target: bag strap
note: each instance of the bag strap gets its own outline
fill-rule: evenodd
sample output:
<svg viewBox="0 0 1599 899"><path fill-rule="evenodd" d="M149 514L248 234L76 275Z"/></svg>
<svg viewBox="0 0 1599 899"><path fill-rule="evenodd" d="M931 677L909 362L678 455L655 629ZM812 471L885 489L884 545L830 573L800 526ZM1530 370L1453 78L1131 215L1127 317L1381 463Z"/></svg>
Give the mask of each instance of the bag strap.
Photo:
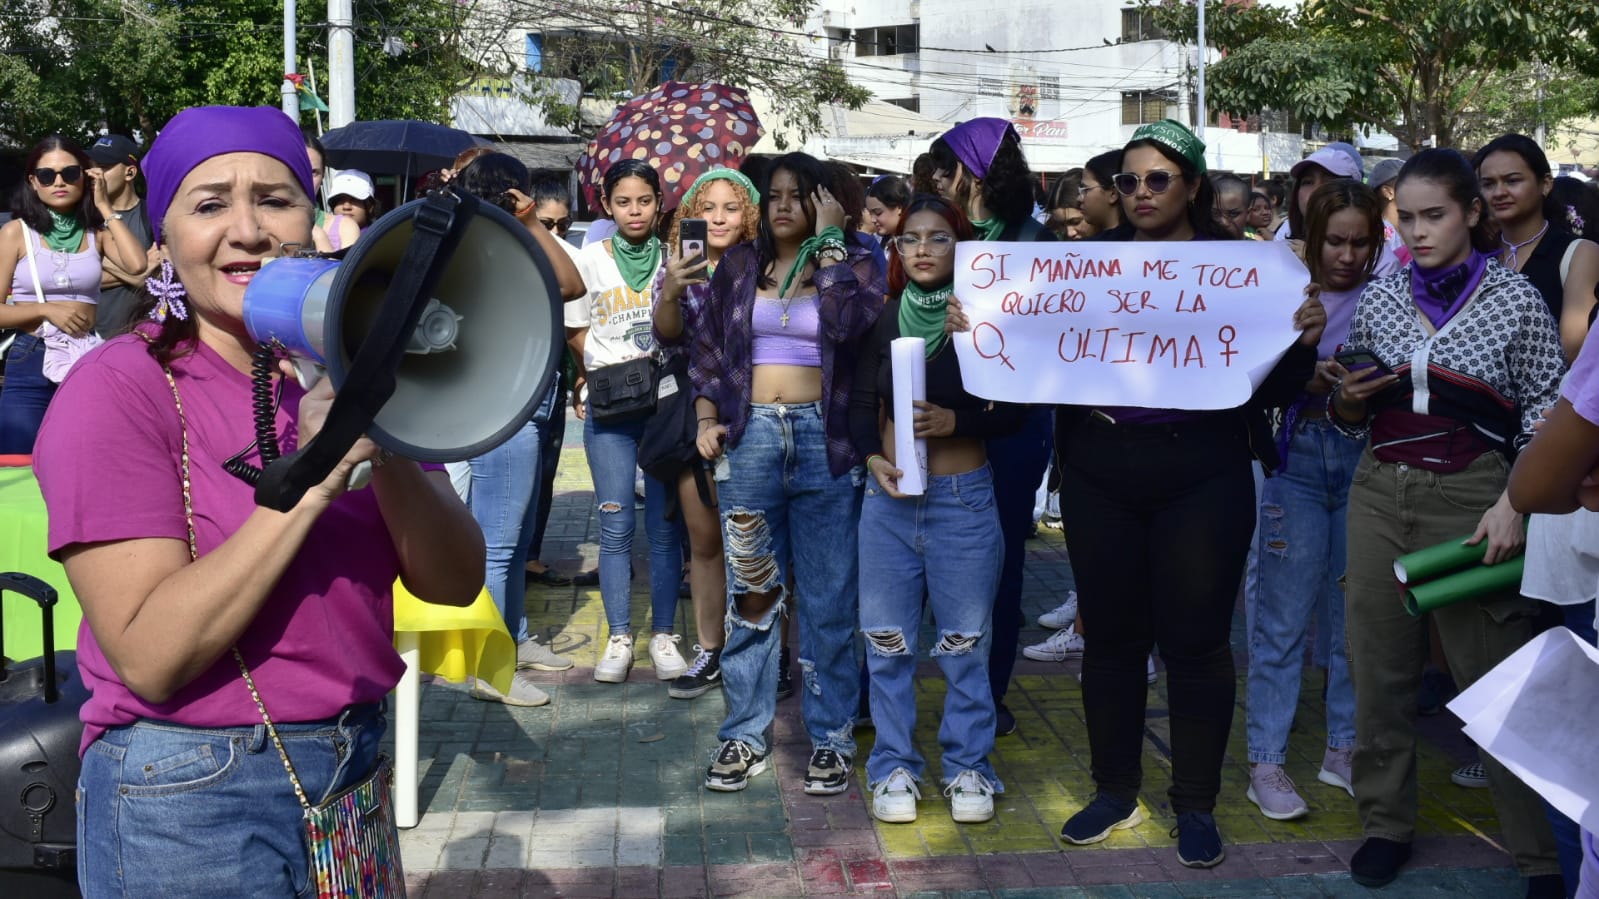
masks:
<svg viewBox="0 0 1599 899"><path fill-rule="evenodd" d="M163 371L173 395L179 419L181 438L181 475L188 544L192 563L198 558L191 489L190 458L186 421L181 398L170 366L163 364ZM277 730L264 705L251 674L238 648L235 644L231 650L254 702L288 775L297 799L307 813L313 810L291 762ZM136 332L148 343L151 339L141 332Z"/></svg>
<svg viewBox="0 0 1599 899"><path fill-rule="evenodd" d="M34 287L37 301L42 305L45 301L42 286L35 260L35 254L32 240L29 238L35 234L32 229L24 225L24 242L27 260Z"/></svg>

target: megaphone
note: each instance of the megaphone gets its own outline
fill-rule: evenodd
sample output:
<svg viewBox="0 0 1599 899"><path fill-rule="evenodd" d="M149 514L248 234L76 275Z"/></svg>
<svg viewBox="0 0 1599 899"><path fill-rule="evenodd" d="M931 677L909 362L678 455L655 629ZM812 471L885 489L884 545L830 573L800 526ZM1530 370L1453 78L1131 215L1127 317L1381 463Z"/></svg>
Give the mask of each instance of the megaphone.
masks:
<svg viewBox="0 0 1599 899"><path fill-rule="evenodd" d="M336 397L320 433L294 453L265 465L256 487L256 503L285 511L328 475L362 433L398 456L426 462L458 461L480 455L508 440L531 418L549 388L564 345L559 288L547 258L521 223L499 208L447 188L396 208L369 227L342 258L286 256L261 267L245 292L243 318L251 337L288 355L302 372L314 366L331 378Z"/></svg>

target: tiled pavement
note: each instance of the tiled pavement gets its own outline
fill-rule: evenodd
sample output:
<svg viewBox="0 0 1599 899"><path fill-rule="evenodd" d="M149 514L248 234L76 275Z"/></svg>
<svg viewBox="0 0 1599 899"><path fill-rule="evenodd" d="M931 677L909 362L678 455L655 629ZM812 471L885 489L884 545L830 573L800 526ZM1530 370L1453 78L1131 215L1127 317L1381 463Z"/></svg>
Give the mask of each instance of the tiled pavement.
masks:
<svg viewBox="0 0 1599 899"><path fill-rule="evenodd" d="M553 698L546 708L518 709L472 701L461 686L438 682L423 687L421 824L401 836L413 897L511 896L636 897L871 895L978 897L1366 896L1347 876L1347 862L1360 837L1352 799L1314 780L1324 737L1318 675L1307 675L1289 766L1314 814L1296 823L1268 822L1245 798L1242 684L1218 819L1230 855L1219 868L1200 872L1177 864L1164 793L1168 780L1164 679L1151 689L1144 797L1147 822L1093 847L1062 848L1058 827L1092 793L1076 666L1021 661L1009 698L1019 733L998 740L993 761L1007 786L990 824L955 825L936 787L925 789L916 824L887 826L871 820L863 776L844 796L809 797L798 786L810 750L799 720L799 698L779 703L773 768L740 794L707 793L700 785L725 708L719 690L692 701L671 700L649 666L643 640L637 642L640 662L625 685L598 684L590 676L605 625L597 588L532 588L528 592L529 625L578 662L569 673L536 675ZM1427 720L1420 769L1422 810L1415 862L1383 896L1498 897L1520 895L1522 887L1499 846L1488 792L1456 788L1447 776L1471 751L1443 717ZM564 571L594 568L598 541L588 474L576 421L569 423L544 559ZM1061 537L1047 529L1030 546L1024 604L1029 622L1056 602L1072 580ZM925 663L920 681L918 737L930 762L929 784L937 778L936 722L944 691L936 667ZM689 604L678 610L687 656L693 640ZM634 593L635 626L648 619L647 595ZM873 733L858 731L862 760ZM1029 625L1022 640L1033 643L1042 635Z"/></svg>

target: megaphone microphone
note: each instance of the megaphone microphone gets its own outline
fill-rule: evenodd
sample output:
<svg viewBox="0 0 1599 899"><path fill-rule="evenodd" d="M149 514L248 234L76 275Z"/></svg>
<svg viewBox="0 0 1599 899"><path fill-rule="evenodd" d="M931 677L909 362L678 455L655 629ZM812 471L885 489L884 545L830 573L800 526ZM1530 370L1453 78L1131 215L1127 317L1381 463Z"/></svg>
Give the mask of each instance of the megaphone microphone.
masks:
<svg viewBox="0 0 1599 899"><path fill-rule="evenodd" d="M529 420L550 387L562 346L559 289L547 259L522 224L503 210L447 188L397 208L370 226L342 260L290 255L263 266L245 291L244 320L251 337L286 354L306 387L325 374L332 379L336 396L320 432L296 451L277 459L262 445L263 468L256 480L256 503L285 512L332 471L363 433L394 454L425 462L457 461L479 455L507 440Z"/></svg>

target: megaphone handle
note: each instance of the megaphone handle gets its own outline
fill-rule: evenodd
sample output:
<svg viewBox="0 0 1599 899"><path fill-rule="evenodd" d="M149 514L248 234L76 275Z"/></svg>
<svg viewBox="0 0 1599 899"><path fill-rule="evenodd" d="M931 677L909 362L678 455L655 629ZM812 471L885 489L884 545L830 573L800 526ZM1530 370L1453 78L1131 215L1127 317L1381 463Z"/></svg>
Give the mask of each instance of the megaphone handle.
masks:
<svg viewBox="0 0 1599 899"><path fill-rule="evenodd" d="M302 389L309 391L326 375L326 369L312 360L297 356L293 356L290 360Z"/></svg>
<svg viewBox="0 0 1599 899"><path fill-rule="evenodd" d="M346 486L349 491L359 490L365 487L371 482L373 474L373 463L369 460L364 460L355 465L349 473L346 480Z"/></svg>

